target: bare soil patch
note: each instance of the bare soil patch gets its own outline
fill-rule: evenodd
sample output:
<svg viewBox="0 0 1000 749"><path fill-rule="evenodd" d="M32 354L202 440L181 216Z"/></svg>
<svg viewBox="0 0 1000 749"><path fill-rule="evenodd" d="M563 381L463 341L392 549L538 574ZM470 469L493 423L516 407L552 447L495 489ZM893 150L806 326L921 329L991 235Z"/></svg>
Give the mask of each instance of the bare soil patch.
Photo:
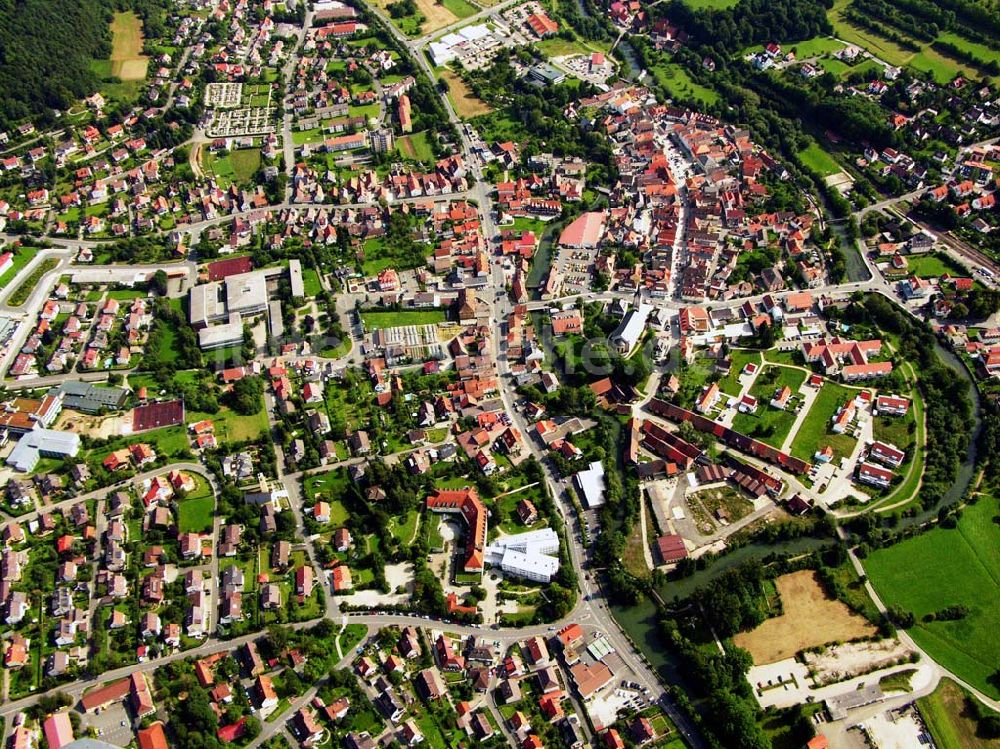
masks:
<svg viewBox="0 0 1000 749"><path fill-rule="evenodd" d="M776 578L775 583L782 602L783 613L779 616L769 619L750 632L737 634L733 639L736 645L750 651L756 665L767 664L792 657L801 650L837 642L843 642L873 636L877 629L838 600L828 598L812 570L805 570Z"/></svg>

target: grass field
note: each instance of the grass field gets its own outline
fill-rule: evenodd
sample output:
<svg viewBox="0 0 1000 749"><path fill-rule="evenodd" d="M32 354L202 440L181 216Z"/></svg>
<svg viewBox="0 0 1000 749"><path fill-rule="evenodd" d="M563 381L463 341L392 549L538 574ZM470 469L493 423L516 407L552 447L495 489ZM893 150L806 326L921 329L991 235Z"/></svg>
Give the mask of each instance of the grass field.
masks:
<svg viewBox="0 0 1000 749"><path fill-rule="evenodd" d="M441 71L440 78L448 82L449 88L449 97L458 117L468 118L491 113L493 109L480 99L474 96L460 76L453 71L446 69Z"/></svg>
<svg viewBox="0 0 1000 749"><path fill-rule="evenodd" d="M1000 666L1000 643L995 635L1000 629L1000 606L995 605L1000 593L1000 525L993 521L999 510L996 497L984 497L975 505L966 507L956 529L936 529L887 548L875 551L864 561L866 573L886 606L897 606L915 615L917 622L909 631L914 640L933 659L994 699L1000 698L1000 689L993 678ZM967 606L970 614L956 621L923 621L924 616L956 604Z"/></svg>
<svg viewBox="0 0 1000 749"><path fill-rule="evenodd" d="M968 271L953 261L946 255L942 253L933 253L924 255L913 255L907 257L907 268L912 274L922 278L936 278L946 274L961 276L969 276Z"/></svg>
<svg viewBox="0 0 1000 749"><path fill-rule="evenodd" d="M738 413L733 419L733 428L742 433L760 440L775 447L780 448L794 424L797 414L792 408L781 410L768 405L778 390L785 386L791 388L794 398L798 393L807 376L803 370L777 366L767 366L758 375L748 394L758 398L758 406L756 414L746 414Z"/></svg>
<svg viewBox="0 0 1000 749"><path fill-rule="evenodd" d="M241 415L230 409L223 407L218 413L214 414L194 412L188 412L186 416L187 423L191 424L204 419L211 420L214 425L217 442L237 442L257 439L261 434L265 434L269 428L266 411L262 409L259 413L250 415Z"/></svg>
<svg viewBox="0 0 1000 749"><path fill-rule="evenodd" d="M200 533L209 531L212 527L212 520L214 509L214 500L212 496L183 499L178 504L178 528L181 533L191 532Z"/></svg>
<svg viewBox="0 0 1000 749"><path fill-rule="evenodd" d="M851 0L836 0L828 15L837 38L866 49L889 64L899 67L909 66L917 70L931 72L936 82L940 84L949 83L958 73L979 77L975 69L959 61L944 55L934 49L927 43L917 42L921 49L917 54L871 31L852 25L843 15ZM997 52L982 45L974 44L953 33L942 33L939 38L970 50L983 59L996 59ZM993 76L994 83L1000 76Z"/></svg>
<svg viewBox="0 0 1000 749"><path fill-rule="evenodd" d="M876 628L839 601L827 597L822 587L811 570L804 570L776 578L775 583L782 602L783 614L767 620L750 632L736 634L734 643L750 652L756 665L772 663L795 655L800 650L833 642L850 641L875 634Z"/></svg>
<svg viewBox="0 0 1000 749"><path fill-rule="evenodd" d="M39 250L35 248L18 248L15 250L5 250L14 252L12 259L12 264L11 268L0 275L0 290L4 289L14 278L20 270L24 268L37 254Z"/></svg>
<svg viewBox="0 0 1000 749"><path fill-rule="evenodd" d="M427 131L423 131L414 134L401 137L396 140L396 150L403 157L420 161L429 162L434 160L434 154L430 144Z"/></svg>
<svg viewBox="0 0 1000 749"><path fill-rule="evenodd" d="M245 185L250 183L254 175L260 167L261 161L261 153L259 149L247 149L235 150L227 154L213 154L205 148L201 149L202 167L205 173L214 175L223 186L227 186L231 184Z"/></svg>
<svg viewBox="0 0 1000 749"><path fill-rule="evenodd" d="M368 331L409 325L417 325L434 324L446 321L445 313L441 310L401 310L397 311L376 311L362 312L362 319Z"/></svg>
<svg viewBox="0 0 1000 749"><path fill-rule="evenodd" d="M146 78L148 62L148 58L142 55L143 41L142 22L133 11L115 13L111 26L112 35L111 74L123 81L141 81Z"/></svg>
<svg viewBox="0 0 1000 749"><path fill-rule="evenodd" d="M303 287L306 298L313 298L319 295L322 291L322 287L317 269L312 268L303 268Z"/></svg>
<svg viewBox="0 0 1000 749"><path fill-rule="evenodd" d="M977 736L977 722L968 715L966 704L967 693L951 679L942 679L933 693L917 700L917 706L938 749L996 749L999 742Z"/></svg>
<svg viewBox="0 0 1000 749"><path fill-rule="evenodd" d="M694 99L707 104L715 104L718 100L718 94L713 90L699 84L692 80L686 70L677 63L661 63L652 67L651 72L658 83L664 87L671 97L679 99Z"/></svg>
<svg viewBox="0 0 1000 749"><path fill-rule="evenodd" d="M808 148L798 152L798 156L802 162L804 166L811 169L824 177L833 175L842 171L841 167L831 155L824 150L816 143L812 143Z"/></svg>
<svg viewBox="0 0 1000 749"><path fill-rule="evenodd" d="M6 304L12 307L16 307L25 303L32 292L46 274L55 269L59 262L56 258L46 258L36 265L29 276L22 281L10 294L6 300Z"/></svg>
<svg viewBox="0 0 1000 749"><path fill-rule="evenodd" d="M580 39L566 39L559 37L552 37L535 43L536 47L548 57L558 57L574 55L588 55L594 52L601 52L608 55L611 47L607 44L600 44Z"/></svg>
<svg viewBox="0 0 1000 749"><path fill-rule="evenodd" d="M829 37L814 37L814 38L794 43L789 46L789 50L794 50L798 59L814 57L835 52L846 47L843 43L836 39Z"/></svg>
<svg viewBox="0 0 1000 749"><path fill-rule="evenodd" d="M739 0L684 0L684 4L695 10L710 9L726 9L735 6Z"/></svg>
<svg viewBox="0 0 1000 749"><path fill-rule="evenodd" d="M802 459L812 461L815 453L824 446L829 445L834 449L834 460L851 455L856 442L854 437L847 434L836 434L831 431L832 420L838 408L857 395L856 391L828 381L822 387L793 440L791 451L793 455Z"/></svg>

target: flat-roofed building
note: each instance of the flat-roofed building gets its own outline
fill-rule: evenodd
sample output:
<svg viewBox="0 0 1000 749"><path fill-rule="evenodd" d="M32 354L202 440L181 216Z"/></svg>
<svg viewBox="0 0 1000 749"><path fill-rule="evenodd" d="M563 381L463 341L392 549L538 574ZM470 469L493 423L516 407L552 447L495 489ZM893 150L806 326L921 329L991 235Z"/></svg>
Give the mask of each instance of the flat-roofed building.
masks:
<svg viewBox="0 0 1000 749"><path fill-rule="evenodd" d="M293 297L305 298L304 284L300 259L291 259L288 267L292 298Z"/></svg>

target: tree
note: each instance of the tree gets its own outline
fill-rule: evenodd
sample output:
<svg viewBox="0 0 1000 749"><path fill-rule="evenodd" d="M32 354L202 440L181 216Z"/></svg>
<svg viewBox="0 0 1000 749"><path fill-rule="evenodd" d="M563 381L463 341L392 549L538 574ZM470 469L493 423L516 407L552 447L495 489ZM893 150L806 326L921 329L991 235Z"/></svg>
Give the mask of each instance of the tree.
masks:
<svg viewBox="0 0 1000 749"><path fill-rule="evenodd" d="M227 397L230 406L233 410L242 415L253 415L259 413L263 407L263 382L259 376L248 376L236 381Z"/></svg>

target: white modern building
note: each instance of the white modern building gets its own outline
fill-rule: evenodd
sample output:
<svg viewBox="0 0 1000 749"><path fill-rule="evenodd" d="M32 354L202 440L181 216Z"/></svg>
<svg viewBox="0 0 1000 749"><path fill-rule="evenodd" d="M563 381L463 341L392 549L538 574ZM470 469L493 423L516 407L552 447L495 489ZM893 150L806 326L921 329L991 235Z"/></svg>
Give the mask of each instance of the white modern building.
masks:
<svg viewBox="0 0 1000 749"><path fill-rule="evenodd" d="M593 461L588 468L575 474L573 478L574 483L581 496L583 503L587 509L593 509L602 506L605 502L606 483L603 466L600 461Z"/></svg>
<svg viewBox="0 0 1000 749"><path fill-rule="evenodd" d="M549 582L559 569L559 538L555 531L550 528L544 528L499 538L485 549L485 561L493 567L499 567L505 574L519 577L537 582Z"/></svg>
<svg viewBox="0 0 1000 749"><path fill-rule="evenodd" d="M37 428L23 435L18 441L7 458L6 463L18 471L27 473L33 470L37 465L41 457L59 458L74 457L79 453L80 445L80 436L75 433L43 428Z"/></svg>

